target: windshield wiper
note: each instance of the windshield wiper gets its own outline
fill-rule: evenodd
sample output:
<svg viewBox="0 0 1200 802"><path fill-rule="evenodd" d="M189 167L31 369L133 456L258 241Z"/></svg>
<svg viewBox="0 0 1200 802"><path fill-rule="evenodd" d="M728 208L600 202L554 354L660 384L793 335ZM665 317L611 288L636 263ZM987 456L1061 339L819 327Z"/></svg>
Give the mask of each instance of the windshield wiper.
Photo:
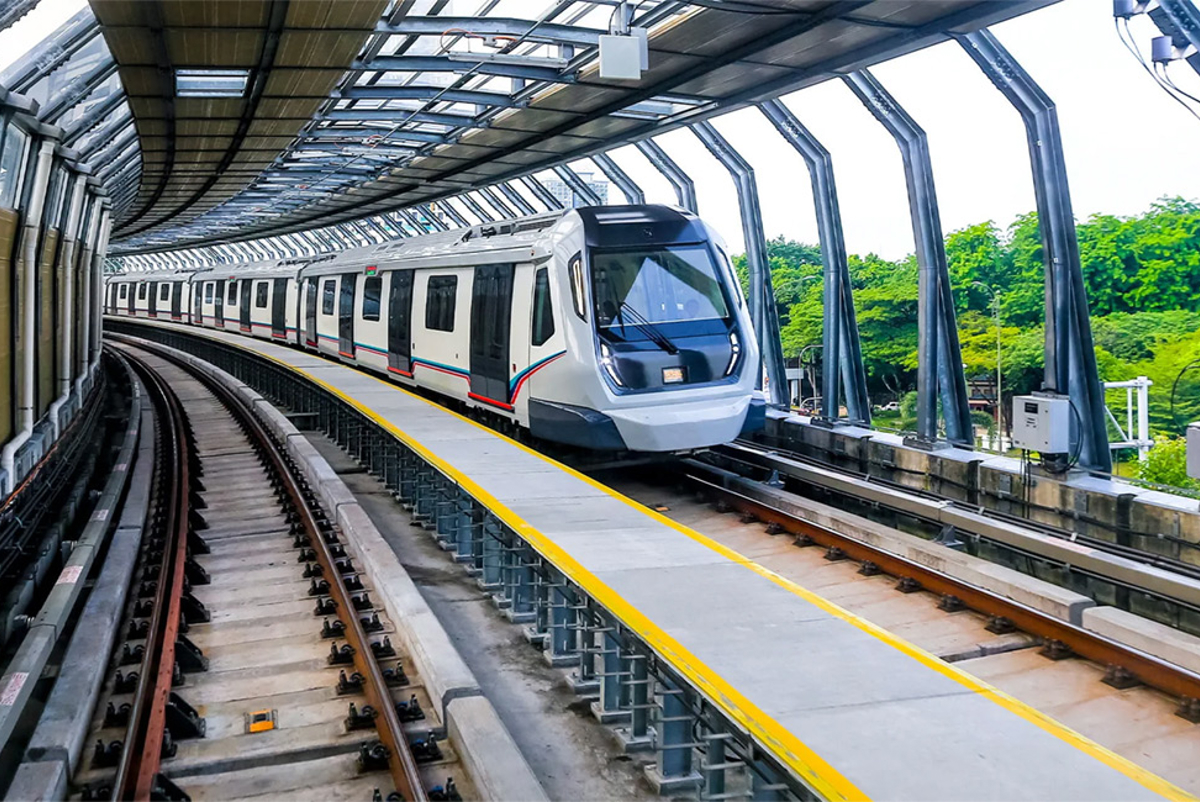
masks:
<svg viewBox="0 0 1200 802"><path fill-rule="evenodd" d="M673 356L677 355L679 351L672 341L667 337L639 312L622 300L619 310L623 320L626 315L631 318L634 326L641 331L662 350Z"/></svg>

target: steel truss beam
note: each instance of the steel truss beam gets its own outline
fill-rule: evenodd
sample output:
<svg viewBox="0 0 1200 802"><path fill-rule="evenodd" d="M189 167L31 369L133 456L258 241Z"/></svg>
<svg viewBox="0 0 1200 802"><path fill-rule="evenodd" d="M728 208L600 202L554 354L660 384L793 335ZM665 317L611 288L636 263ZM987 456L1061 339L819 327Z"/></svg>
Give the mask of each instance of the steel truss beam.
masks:
<svg viewBox="0 0 1200 802"><path fill-rule="evenodd" d="M801 154L809 171L821 248L824 276L823 327L823 375L821 415L828 420L837 420L840 408L839 373L846 400L847 416L853 422L870 423L870 405L852 294L852 287L834 177L831 155L791 111L777 99L760 104L760 109L788 143Z"/></svg>
<svg viewBox="0 0 1200 802"><path fill-rule="evenodd" d="M574 77L561 73L558 68L533 64L528 65L487 61L482 56L479 62L466 58L452 58L447 55L406 55L402 56L378 56L366 61L354 61L350 70L419 73L442 72L463 73L518 78L530 81L541 81L551 83L574 83Z"/></svg>
<svg viewBox="0 0 1200 802"><path fill-rule="evenodd" d="M985 29L957 37L961 46L1019 113L1026 127L1045 268L1045 344L1044 385L1047 390L1068 394L1073 405L1071 445L1078 449L1078 463L1085 468L1108 473L1111 469L1103 388L1099 378L1068 181L1062 139L1054 102L989 31Z"/></svg>
<svg viewBox="0 0 1200 802"><path fill-rule="evenodd" d="M680 206L694 214L698 214L698 205L695 187L694 183L688 174L652 139L647 138L634 143L637 148L668 181L674 189Z"/></svg>
<svg viewBox="0 0 1200 802"><path fill-rule="evenodd" d="M957 444L973 446L974 439L942 231L926 134L868 70L861 70L841 77L857 97L895 139L903 160L919 271L918 300L918 441L932 445L937 439L937 407L940 389L946 439Z"/></svg>
<svg viewBox="0 0 1200 802"><path fill-rule="evenodd" d="M619 188L630 204L638 205L646 203L644 193L640 186L606 153L601 153L590 158L610 181Z"/></svg>
<svg viewBox="0 0 1200 802"><path fill-rule="evenodd" d="M737 150L707 121L690 126L692 131L712 154L728 171L736 187L750 279L749 307L761 351L767 379L768 403L782 409L790 409L789 391L783 357L780 329L766 251L766 242L754 171Z"/></svg>
<svg viewBox="0 0 1200 802"><path fill-rule="evenodd" d="M376 28L377 33L417 36L442 36L448 31L456 29L475 35L490 35L519 38L524 42L573 45L586 47L598 45L600 35L607 32L593 29L563 24L502 17L406 16L395 23L381 22Z"/></svg>

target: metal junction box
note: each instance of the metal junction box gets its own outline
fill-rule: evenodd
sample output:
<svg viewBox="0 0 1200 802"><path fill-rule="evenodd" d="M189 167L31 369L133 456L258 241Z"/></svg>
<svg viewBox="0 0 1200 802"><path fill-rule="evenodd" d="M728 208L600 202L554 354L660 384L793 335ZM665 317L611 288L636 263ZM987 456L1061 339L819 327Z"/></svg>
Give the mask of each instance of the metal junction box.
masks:
<svg viewBox="0 0 1200 802"><path fill-rule="evenodd" d="M1066 453L1070 450L1070 401L1064 396L1027 395L1014 397L1012 413L1012 443L1017 448L1051 454Z"/></svg>
<svg viewBox="0 0 1200 802"><path fill-rule="evenodd" d="M1200 479L1200 422L1194 422L1188 425L1186 432L1186 471L1189 478Z"/></svg>

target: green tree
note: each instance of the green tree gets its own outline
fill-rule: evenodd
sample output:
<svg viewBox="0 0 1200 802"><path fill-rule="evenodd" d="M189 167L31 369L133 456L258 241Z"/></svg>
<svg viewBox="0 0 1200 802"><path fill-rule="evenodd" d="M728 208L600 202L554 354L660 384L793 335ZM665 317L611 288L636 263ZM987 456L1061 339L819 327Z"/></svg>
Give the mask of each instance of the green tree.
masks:
<svg viewBox="0 0 1200 802"><path fill-rule="evenodd" d="M1184 438L1159 437L1148 453L1145 461L1139 464L1138 478L1145 481L1193 490L1200 489L1200 484L1188 477L1186 471L1186 442Z"/></svg>

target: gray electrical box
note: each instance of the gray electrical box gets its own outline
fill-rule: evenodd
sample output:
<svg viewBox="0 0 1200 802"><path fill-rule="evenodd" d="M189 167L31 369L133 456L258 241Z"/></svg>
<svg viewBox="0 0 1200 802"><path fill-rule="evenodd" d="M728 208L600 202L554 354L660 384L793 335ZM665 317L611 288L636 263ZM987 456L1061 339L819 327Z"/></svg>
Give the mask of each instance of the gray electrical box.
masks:
<svg viewBox="0 0 1200 802"><path fill-rule="evenodd" d="M1186 436L1186 471L1189 478L1200 479L1200 422L1193 422L1187 427Z"/></svg>
<svg viewBox="0 0 1200 802"><path fill-rule="evenodd" d="M613 35L600 35L599 40L599 74L602 79L616 79L637 80L641 78L643 58L642 49L644 40L635 36Z"/></svg>
<svg viewBox="0 0 1200 802"><path fill-rule="evenodd" d="M1067 453L1070 449L1070 402L1065 396L1040 395L1014 396L1012 412L1012 443L1017 448L1050 454Z"/></svg>

